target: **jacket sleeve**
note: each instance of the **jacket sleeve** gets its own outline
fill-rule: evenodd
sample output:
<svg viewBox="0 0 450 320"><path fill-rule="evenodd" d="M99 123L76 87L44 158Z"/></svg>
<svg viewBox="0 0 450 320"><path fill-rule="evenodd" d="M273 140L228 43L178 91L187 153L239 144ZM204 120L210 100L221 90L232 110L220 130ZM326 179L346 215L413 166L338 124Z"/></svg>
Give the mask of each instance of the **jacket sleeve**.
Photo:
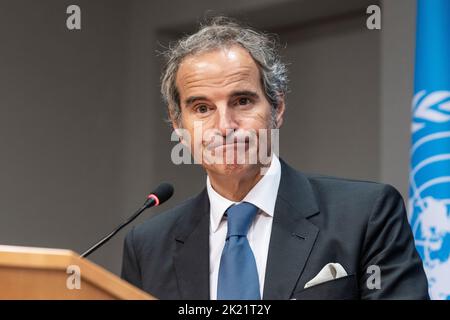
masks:
<svg viewBox="0 0 450 320"><path fill-rule="evenodd" d="M361 257L359 284L361 299L429 299L427 279L423 267L421 259L416 251L413 235L407 217L403 199L397 190L393 186L385 185L378 196L368 221ZM376 276L380 276L377 283Z"/></svg>
<svg viewBox="0 0 450 320"><path fill-rule="evenodd" d="M137 287L142 289L142 285L140 268L138 260L135 252L134 245L134 226L127 235L124 242L121 277L125 280Z"/></svg>

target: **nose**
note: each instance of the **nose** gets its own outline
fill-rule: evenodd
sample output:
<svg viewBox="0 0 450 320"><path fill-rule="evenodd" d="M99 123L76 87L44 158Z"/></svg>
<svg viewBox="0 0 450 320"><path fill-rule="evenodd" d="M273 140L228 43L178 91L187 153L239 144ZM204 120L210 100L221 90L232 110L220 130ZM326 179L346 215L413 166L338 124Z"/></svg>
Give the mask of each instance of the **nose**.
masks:
<svg viewBox="0 0 450 320"><path fill-rule="evenodd" d="M227 106L222 106L218 108L216 123L216 127L224 137L227 135L227 130L230 131L230 129L235 130L239 128L239 125L237 121L235 112L232 110Z"/></svg>

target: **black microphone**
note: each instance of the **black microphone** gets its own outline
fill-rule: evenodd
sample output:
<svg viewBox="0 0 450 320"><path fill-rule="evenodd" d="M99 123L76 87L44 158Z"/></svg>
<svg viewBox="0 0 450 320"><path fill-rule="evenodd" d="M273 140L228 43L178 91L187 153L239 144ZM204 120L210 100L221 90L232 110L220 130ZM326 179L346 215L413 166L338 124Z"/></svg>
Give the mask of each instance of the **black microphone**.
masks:
<svg viewBox="0 0 450 320"><path fill-rule="evenodd" d="M134 213L131 217L116 228L109 234L107 235L91 247L80 256L83 258L85 258L105 243L111 238L118 232L127 225L140 215L144 210L153 206L157 206L163 203L169 199L173 195L174 191L173 187L171 184L164 182L159 185L152 193L148 195L146 200L142 207Z"/></svg>

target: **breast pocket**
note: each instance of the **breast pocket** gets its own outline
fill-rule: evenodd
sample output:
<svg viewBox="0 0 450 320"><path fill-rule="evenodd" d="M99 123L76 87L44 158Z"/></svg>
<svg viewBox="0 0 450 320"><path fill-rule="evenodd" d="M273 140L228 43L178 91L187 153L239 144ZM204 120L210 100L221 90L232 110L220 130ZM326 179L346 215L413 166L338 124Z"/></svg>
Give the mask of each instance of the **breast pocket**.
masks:
<svg viewBox="0 0 450 320"><path fill-rule="evenodd" d="M304 289L298 290L292 295L291 299L302 300L354 300L359 299L359 293L357 280L355 275L351 275L329 281Z"/></svg>

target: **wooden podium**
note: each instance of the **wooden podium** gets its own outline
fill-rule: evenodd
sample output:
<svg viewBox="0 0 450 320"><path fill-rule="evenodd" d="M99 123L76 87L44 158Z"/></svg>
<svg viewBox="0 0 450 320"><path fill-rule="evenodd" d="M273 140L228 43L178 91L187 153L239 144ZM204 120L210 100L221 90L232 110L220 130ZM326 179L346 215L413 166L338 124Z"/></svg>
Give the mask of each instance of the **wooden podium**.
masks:
<svg viewBox="0 0 450 320"><path fill-rule="evenodd" d="M116 276L112 273L87 260L70 250L23 247L13 246L0 246L0 299L49 299L54 300L77 299L131 299L135 300L147 299L151 300L155 298Z"/></svg>

